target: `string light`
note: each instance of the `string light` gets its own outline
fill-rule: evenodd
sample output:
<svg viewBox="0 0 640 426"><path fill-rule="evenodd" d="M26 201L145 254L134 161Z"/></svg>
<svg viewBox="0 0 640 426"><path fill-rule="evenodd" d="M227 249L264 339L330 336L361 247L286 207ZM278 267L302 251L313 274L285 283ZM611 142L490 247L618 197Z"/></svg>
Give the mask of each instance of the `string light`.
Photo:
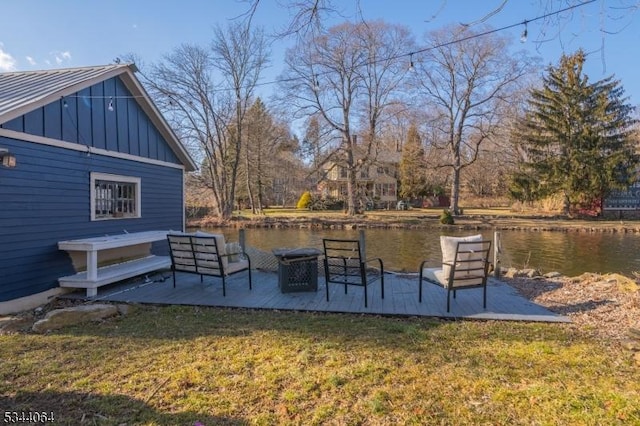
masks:
<svg viewBox="0 0 640 426"><path fill-rule="evenodd" d="M520 38L520 42L524 44L527 40L528 32L527 25L528 21L526 20L523 22L525 27Z"/></svg>
<svg viewBox="0 0 640 426"><path fill-rule="evenodd" d="M416 50L412 52L399 54L395 56L388 57L367 63L370 65L380 62L384 62L396 59L400 59L409 56L411 60L412 55L426 52L451 45L486 36L491 34L500 32L517 27L525 23L525 30L521 36L525 36L525 42L528 35L528 31L526 31L526 23L537 21L560 14L567 11L576 9L595 2L597 0L585 0L585 1L551 12L524 21L494 29L479 33L474 34L447 42L446 42ZM274 80L256 84L256 87L261 86L265 86L282 82L283 81L288 81L288 79L283 80ZM322 72L318 75L326 74L328 72ZM229 89L219 89L222 90L231 90ZM317 87L313 87L314 91Z"/></svg>
<svg viewBox="0 0 640 426"><path fill-rule="evenodd" d="M109 100L107 106L108 111L114 111L115 107L114 106L114 96L85 96L73 95L70 95L62 97L62 104L63 108L69 108L68 102L66 98L74 98L93 99L95 98L100 99L104 99L108 98ZM127 99L136 98L140 96L115 96L116 99L121 98L125 98Z"/></svg>
<svg viewBox="0 0 640 426"><path fill-rule="evenodd" d="M524 24L525 27L520 38L521 42L526 42L528 37L528 30L527 26L528 22L532 22L548 18L548 17L558 15L567 11L576 9L595 2L597 0L585 0L585 1L551 12L524 21L464 37L432 46L429 46L409 53L405 53L371 62L369 64L403 58L409 55L410 61L409 68L412 69L413 61L413 55L459 43L517 27ZM90 99L95 98L109 98L109 111L113 111L114 107L112 102L114 98L119 99L126 99L145 98L145 96L92 96L70 95L66 97L86 98ZM279 83L284 81L295 80L298 78L273 80L255 84L255 87L266 86ZM314 75L314 83L312 88L315 92L320 90L319 83L316 75ZM213 92L221 92L235 89L217 89ZM318 75L326 74L326 72L322 72Z"/></svg>

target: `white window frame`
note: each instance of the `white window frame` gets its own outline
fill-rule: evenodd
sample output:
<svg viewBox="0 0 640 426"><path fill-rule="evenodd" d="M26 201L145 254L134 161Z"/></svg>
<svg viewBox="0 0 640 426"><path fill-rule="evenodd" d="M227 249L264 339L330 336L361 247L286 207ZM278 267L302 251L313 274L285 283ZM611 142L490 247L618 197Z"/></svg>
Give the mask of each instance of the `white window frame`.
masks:
<svg viewBox="0 0 640 426"><path fill-rule="evenodd" d="M126 176L95 172L91 172L90 177L90 201L91 221L113 220L139 218L141 217L141 179L138 177ZM118 216L96 216L96 181L107 181L115 183L133 184L135 188L135 211L133 214L129 214Z"/></svg>

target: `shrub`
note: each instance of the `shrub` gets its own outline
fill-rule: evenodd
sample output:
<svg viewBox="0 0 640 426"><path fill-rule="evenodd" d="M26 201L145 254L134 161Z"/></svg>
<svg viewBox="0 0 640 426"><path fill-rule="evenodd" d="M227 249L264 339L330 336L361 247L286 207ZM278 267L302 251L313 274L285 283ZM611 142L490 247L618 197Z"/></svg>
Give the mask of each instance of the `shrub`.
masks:
<svg viewBox="0 0 640 426"><path fill-rule="evenodd" d="M449 225L453 225L454 224L454 220L453 216L449 210L444 210L442 214L440 216L439 220L441 224Z"/></svg>
<svg viewBox="0 0 640 426"><path fill-rule="evenodd" d="M312 197L310 192L309 191L305 191L301 196L297 203L296 208L299 209L305 209L309 207L312 202Z"/></svg>

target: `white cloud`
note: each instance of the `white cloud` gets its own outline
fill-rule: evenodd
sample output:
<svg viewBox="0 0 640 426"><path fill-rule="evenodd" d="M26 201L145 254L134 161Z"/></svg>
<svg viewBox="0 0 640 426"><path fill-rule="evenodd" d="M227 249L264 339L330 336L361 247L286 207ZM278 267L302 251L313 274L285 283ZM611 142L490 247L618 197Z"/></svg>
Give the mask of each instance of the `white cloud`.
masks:
<svg viewBox="0 0 640 426"><path fill-rule="evenodd" d="M16 69L16 60L8 53L3 50L3 45L4 44L0 43L0 71L12 71Z"/></svg>
<svg viewBox="0 0 640 426"><path fill-rule="evenodd" d="M37 62L30 56L26 56L25 58L29 64L33 66L34 64L35 66Z"/></svg>
<svg viewBox="0 0 640 426"><path fill-rule="evenodd" d="M53 51L49 53L54 59L56 65L61 65L65 62L70 60L71 58L71 53L68 51L60 52L62 51ZM49 60L44 62L49 63Z"/></svg>

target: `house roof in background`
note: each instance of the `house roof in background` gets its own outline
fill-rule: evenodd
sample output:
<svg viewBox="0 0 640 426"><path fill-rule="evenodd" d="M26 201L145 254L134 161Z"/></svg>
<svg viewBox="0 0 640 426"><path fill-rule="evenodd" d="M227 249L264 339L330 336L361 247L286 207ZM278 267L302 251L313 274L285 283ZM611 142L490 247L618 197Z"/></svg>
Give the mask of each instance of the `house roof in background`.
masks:
<svg viewBox="0 0 640 426"><path fill-rule="evenodd" d="M110 65L47 70L0 73L0 125L32 111L105 80L118 76L163 136L188 171L197 169L196 164L148 95L146 91L133 73L137 70L134 64L116 64Z"/></svg>

